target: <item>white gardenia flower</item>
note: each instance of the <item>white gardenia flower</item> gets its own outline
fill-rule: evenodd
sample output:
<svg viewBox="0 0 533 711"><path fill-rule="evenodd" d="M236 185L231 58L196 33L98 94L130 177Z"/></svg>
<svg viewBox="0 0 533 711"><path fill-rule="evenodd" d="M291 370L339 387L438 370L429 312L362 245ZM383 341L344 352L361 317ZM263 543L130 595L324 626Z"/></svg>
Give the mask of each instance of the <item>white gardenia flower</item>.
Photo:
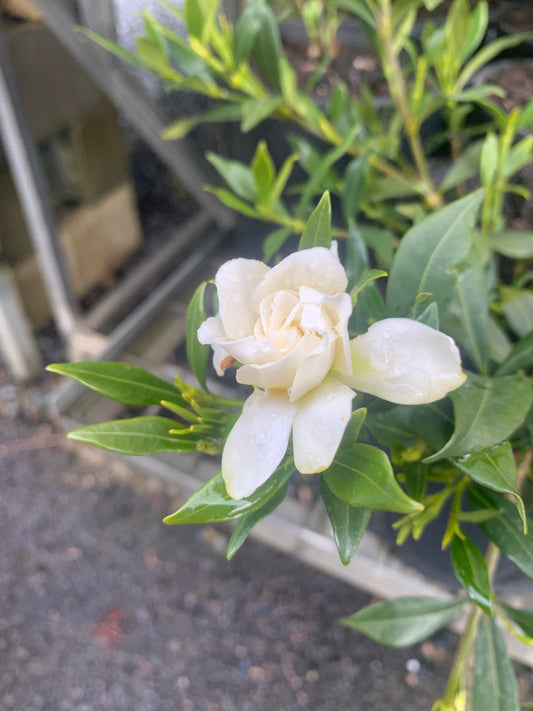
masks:
<svg viewBox="0 0 533 711"><path fill-rule="evenodd" d="M269 478L283 459L292 433L295 466L302 474L324 471L332 462L350 418L354 387L394 402L417 404L439 399L464 381L457 349L451 338L410 319L387 319L372 326L367 333L349 342L348 322L352 309L350 296L346 293L347 279L334 243L331 249L317 247L292 253L272 269L257 260L235 259L225 263L217 272L215 280L219 303L219 314L206 320L198 330L199 342L213 346L215 369L220 376L231 365L237 364L237 382L254 386L254 391L246 401L241 415L227 438L222 457L222 472L228 493L236 499L248 496Z"/></svg>

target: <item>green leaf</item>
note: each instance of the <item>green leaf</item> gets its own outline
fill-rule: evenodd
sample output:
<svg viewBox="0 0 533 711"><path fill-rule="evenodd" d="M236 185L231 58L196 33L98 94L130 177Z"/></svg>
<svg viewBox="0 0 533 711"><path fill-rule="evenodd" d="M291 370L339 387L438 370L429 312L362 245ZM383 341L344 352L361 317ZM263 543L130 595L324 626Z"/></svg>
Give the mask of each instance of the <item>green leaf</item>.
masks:
<svg viewBox="0 0 533 711"><path fill-rule="evenodd" d="M124 363L102 362L98 361L92 362L86 361L77 363L55 364L47 365L47 370L70 378L103 395L123 404L137 406L145 406L156 405L165 400L181 405L186 407L186 402L181 396L179 390L173 385L136 366Z"/></svg>
<svg viewBox="0 0 533 711"><path fill-rule="evenodd" d="M251 50L261 74L274 90L281 90L280 73L280 57L283 53L279 31L275 16L269 6L264 2L258 2L256 6L256 15L260 22L260 28L255 37Z"/></svg>
<svg viewBox="0 0 533 711"><path fill-rule="evenodd" d="M256 218L260 217L256 209L252 206L237 197L231 192L223 188L219 188L208 186L205 189L209 192L213 193L222 203L234 210L249 217Z"/></svg>
<svg viewBox="0 0 533 711"><path fill-rule="evenodd" d="M231 160L210 152L206 155L209 161L224 179L233 192L240 197L251 202L255 200L256 194L254 178L251 169L239 161Z"/></svg>
<svg viewBox="0 0 533 711"><path fill-rule="evenodd" d="M309 218L301 237L298 248L299 250L308 249L313 247L320 246L328 248L331 247L332 238L331 233L331 205L329 192L326 191Z"/></svg>
<svg viewBox="0 0 533 711"><path fill-rule="evenodd" d="M344 216L347 220L355 218L359 211L359 206L365 190L365 185L370 166L370 159L368 154L365 155L350 162L345 171L344 176L345 183L342 198L342 207Z"/></svg>
<svg viewBox="0 0 533 711"><path fill-rule="evenodd" d="M275 172L274 164L265 141L260 141L258 145L253 158L251 167L255 185L256 192L261 203L269 203L268 199L274 178Z"/></svg>
<svg viewBox="0 0 533 711"><path fill-rule="evenodd" d="M513 451L508 440L500 444L483 451L459 457L453 460L457 467L473 480L496 491L507 493L519 496L516 467Z"/></svg>
<svg viewBox="0 0 533 711"><path fill-rule="evenodd" d="M202 37L202 34L204 19L201 5L199 0L185 0L183 16L189 33L193 36L199 39Z"/></svg>
<svg viewBox="0 0 533 711"><path fill-rule="evenodd" d="M524 33L500 38L485 46L473 56L473 57L463 68L458 78L454 88L456 93L460 93L464 87L477 72L495 57L502 52L518 45L530 37L530 33Z"/></svg>
<svg viewBox="0 0 533 711"><path fill-rule="evenodd" d="M533 365L533 331L514 345L510 352L498 369L496 375L504 375L509 373L513 373L519 370Z"/></svg>
<svg viewBox="0 0 533 711"><path fill-rule="evenodd" d="M263 505L255 510L239 518L236 525L227 547L226 554L227 559L231 560L235 554L240 548L255 525L261 520L270 514L279 506L286 496L288 485L288 481Z"/></svg>
<svg viewBox="0 0 533 711"><path fill-rule="evenodd" d="M448 457L459 457L466 454L486 449L495 445L508 438L522 423L531 405L532 391L529 381L525 376L517 375L490 378L469 374L466 384L449 394L454 406L455 418L455 429L449 441L438 452L423 461L431 462Z"/></svg>
<svg viewBox="0 0 533 711"><path fill-rule="evenodd" d="M210 349L209 345L201 344L198 340L197 332L199 327L206 319L206 315L204 303L205 291L208 282L203 282L196 290L188 306L186 318L186 351L189 364L198 381L203 389L207 391L206 382L206 375Z"/></svg>
<svg viewBox="0 0 533 711"><path fill-rule="evenodd" d="M478 175L483 142L482 140L471 143L452 164L439 187L439 192L445 193L468 179Z"/></svg>
<svg viewBox="0 0 533 711"><path fill-rule="evenodd" d="M533 331L533 290L519 289L514 289L506 287L501 287L502 305L503 312L513 331L520 337L524 337Z"/></svg>
<svg viewBox="0 0 533 711"><path fill-rule="evenodd" d="M439 330L439 321L438 306L436 302L432 301L426 307L419 315L416 320L436 330Z"/></svg>
<svg viewBox="0 0 533 711"><path fill-rule="evenodd" d="M407 232L401 241L392 268L388 282L386 302L390 313L395 314L416 317L423 308L415 304L417 295L423 293L430 293L439 306L439 314L441 318L451 300L457 277L449 269L464 260L470 251L474 226L477 214L482 198L482 193L478 191L453 203L433 214Z"/></svg>
<svg viewBox="0 0 533 711"><path fill-rule="evenodd" d="M68 434L68 438L94 445L106 450L122 454L143 456L165 451L196 451L196 443L192 437L181 437L170 434L170 430L176 428L177 422L163 417L153 417L147 416L113 421L92 425L72 431Z"/></svg>
<svg viewBox="0 0 533 711"><path fill-rule="evenodd" d="M332 526L334 538L340 559L344 565L348 565L367 528L372 513L369 509L352 507L334 495L325 479L321 476L321 494Z"/></svg>
<svg viewBox="0 0 533 711"><path fill-rule="evenodd" d="M501 637L494 620L483 616L480 622L476 639L474 657L474 675L472 693L472 711L519 711L520 707L516 680L511 662L508 655L505 643Z"/></svg>
<svg viewBox="0 0 533 711"><path fill-rule="evenodd" d="M454 536L451 547L451 560L454 573L457 579L466 590L471 600L478 604L485 613L492 617L492 595L487 566L482 554L472 540L468 537L462 538Z"/></svg>
<svg viewBox="0 0 533 711"><path fill-rule="evenodd" d="M350 506L392 511L400 513L410 513L416 511L420 511L423 507L417 502L408 497L396 481L390 461L385 452L373 446L356 442L344 440L339 449L331 466L325 471L323 475L329 487L335 495Z"/></svg>
<svg viewBox="0 0 533 711"><path fill-rule="evenodd" d="M206 123L214 123L231 121L235 121L241 119L241 107L235 105L229 104L227 105L219 106L212 110L201 114L177 120L166 127L162 134L163 140L171 140L180 139L184 137L199 124ZM221 174L225 177L225 173Z"/></svg>
<svg viewBox="0 0 533 711"><path fill-rule="evenodd" d="M363 609L351 616L340 620L343 624L361 632L378 642L387 646L400 647L415 644L425 639L449 622L464 603L464 600L441 600L425 597L401 597L388 601L379 602Z"/></svg>
<svg viewBox="0 0 533 711"><path fill-rule="evenodd" d="M241 104L241 111L242 115L241 130L245 133L253 129L272 114L280 106L282 99L278 96L268 98L250 99Z"/></svg>
<svg viewBox="0 0 533 711"><path fill-rule="evenodd" d="M367 269L369 270L364 270L357 282L350 291L350 295L352 299L352 303L356 303L358 296L364 289L370 285L377 279L388 276L386 271L374 269Z"/></svg>
<svg viewBox="0 0 533 711"><path fill-rule="evenodd" d="M383 445L390 447L396 445L403 446L422 437L435 449L440 448L449 438L453 425L451 413L447 411L447 400L423 406L395 406L383 412L368 414L365 422L378 442Z"/></svg>
<svg viewBox="0 0 533 711"><path fill-rule="evenodd" d="M250 52L255 42L257 36L261 28L261 18L257 11L254 3L250 3L240 15L235 27L233 38L234 42L234 59L237 66L245 60Z"/></svg>
<svg viewBox="0 0 533 711"><path fill-rule="evenodd" d="M187 502L176 512L163 519L164 523L171 524L209 523L223 522L233 520L258 509L265 505L287 482L294 470L292 459L287 459L274 473L271 477L248 497L239 500L231 498L227 492L221 472L211 479L189 498Z"/></svg>
<svg viewBox="0 0 533 711"><path fill-rule="evenodd" d="M485 139L482 147L480 165L480 172L482 184L486 188L490 186L495 178L498 165L499 145L497 137L494 133L488 133Z"/></svg>
<svg viewBox="0 0 533 711"><path fill-rule="evenodd" d="M456 289L459 308L459 317L467 337L463 345L472 359L480 373L486 374L488 357L486 332L489 312L489 294L484 271L480 263L476 261L467 269L458 275Z"/></svg>
<svg viewBox="0 0 533 711"><path fill-rule="evenodd" d="M528 533L524 534L522 522L519 514L513 504L502 495L470 486L468 490L468 496L471 507L475 510L494 510L498 512L497 516L478 523L479 527L488 538L499 547L504 554L529 578L533 578L533 529L532 522L528 519Z"/></svg>
<svg viewBox="0 0 533 711"><path fill-rule="evenodd" d="M493 250L510 258L517 259L528 259L533 257L533 231L519 230L513 230L509 229L504 232L492 234L487 237Z"/></svg>
<svg viewBox="0 0 533 711"><path fill-rule="evenodd" d="M500 601L499 604L511 620L522 629L523 632L530 637L533 637L533 611L515 608L508 605Z"/></svg>
<svg viewBox="0 0 533 711"><path fill-rule="evenodd" d="M292 233L292 229L289 227L281 227L270 233L263 241L263 255L264 261L269 261L283 245Z"/></svg>

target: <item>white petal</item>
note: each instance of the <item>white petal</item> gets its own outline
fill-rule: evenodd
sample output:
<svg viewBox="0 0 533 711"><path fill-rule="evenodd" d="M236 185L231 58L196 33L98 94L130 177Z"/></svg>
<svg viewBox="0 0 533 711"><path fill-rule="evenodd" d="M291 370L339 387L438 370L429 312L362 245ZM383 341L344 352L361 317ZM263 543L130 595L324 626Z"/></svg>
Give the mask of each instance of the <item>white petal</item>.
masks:
<svg viewBox="0 0 533 711"><path fill-rule="evenodd" d="M222 472L229 495L236 499L247 497L269 478L281 462L286 452L291 429L296 411L296 407L290 403L285 393L281 391L267 391L255 390L244 404L243 411L230 433L225 444L222 457Z"/></svg>
<svg viewBox="0 0 533 711"><path fill-rule="evenodd" d="M340 444L343 435L351 415L351 402L355 394L352 389L332 378L328 378L321 384L298 402L298 408L293 427L293 440L295 465L299 472L306 474L323 471L330 465Z"/></svg>
<svg viewBox="0 0 533 711"><path fill-rule="evenodd" d="M335 350L335 338L332 339L330 333L325 333L316 349L304 359L299 364L295 374L293 382L288 391L291 402L295 402L319 385L326 376L331 368L333 361Z"/></svg>
<svg viewBox="0 0 533 711"><path fill-rule="evenodd" d="M342 380L352 387L398 404L423 404L438 400L462 384L466 377L461 368L460 355L455 343L450 337L419 322L409 319L393 318L380 321L372 325L367 333L352 340L351 348L354 371L352 376Z"/></svg>
<svg viewBox="0 0 533 711"><path fill-rule="evenodd" d="M345 270L334 252L323 247L316 247L296 252L289 255L267 273L258 285L254 293L254 298L257 304L269 294L283 290L297 291L302 285L323 291L329 294L334 294L346 291L347 281Z"/></svg>
<svg viewBox="0 0 533 711"><path fill-rule="evenodd" d="M262 364L256 359L254 363L244 365L237 370L236 377L237 381L242 384L252 385L256 387L281 389L286 390L291 387L301 363L306 361L314 351L320 348L322 341L319 336L311 334L305 334L292 349L284 357L278 350L276 354L277 359ZM324 373L318 382L324 377Z"/></svg>
<svg viewBox="0 0 533 711"><path fill-rule="evenodd" d="M228 261L221 266L216 274L215 281L219 303L219 312L227 337L234 339L239 339L252 334L254 325L258 317L258 313L252 300L252 294L257 284L269 270L268 266L260 261L240 258Z"/></svg>

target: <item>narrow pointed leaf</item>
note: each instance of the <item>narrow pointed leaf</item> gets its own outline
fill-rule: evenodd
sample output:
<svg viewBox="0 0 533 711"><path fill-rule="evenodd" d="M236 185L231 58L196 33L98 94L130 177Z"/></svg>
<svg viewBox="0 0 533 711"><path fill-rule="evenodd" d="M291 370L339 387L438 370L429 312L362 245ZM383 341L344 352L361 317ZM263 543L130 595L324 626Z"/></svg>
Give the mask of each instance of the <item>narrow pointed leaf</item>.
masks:
<svg viewBox="0 0 533 711"><path fill-rule="evenodd" d="M474 676L472 694L472 711L519 711L520 707L516 680L511 662L509 658L505 644L493 620L483 615L480 624L476 640L474 662Z"/></svg>
<svg viewBox="0 0 533 711"><path fill-rule="evenodd" d="M176 512L166 517L163 522L168 524L213 523L233 520L262 507L286 484L294 469L293 460L286 460L274 473L268 480L248 497L236 500L230 497L226 490L223 478L221 473L217 474L189 498L187 502Z"/></svg>
<svg viewBox="0 0 533 711"><path fill-rule="evenodd" d="M232 535L228 543L226 554L227 559L231 560L235 554L240 548L255 525L261 520L271 513L279 506L286 496L288 485L288 481L264 504L259 508L251 512L240 517L237 522Z"/></svg>
<svg viewBox="0 0 533 711"><path fill-rule="evenodd" d="M421 293L431 293L434 299L439 305L441 318L451 299L457 278L449 269L464 260L470 251L475 220L483 197L481 192L477 191L467 197L453 203L435 213L408 231L401 241L391 271L387 289L387 304L389 312L393 314L416 317L424 308L415 304L417 295Z"/></svg>
<svg viewBox="0 0 533 711"><path fill-rule="evenodd" d="M268 98L254 99L248 100L241 104L242 117L241 128L244 133L250 131L271 115L280 106L282 99L278 96Z"/></svg>
<svg viewBox="0 0 533 711"><path fill-rule="evenodd" d="M206 317L204 302L205 290L208 282L203 282L196 290L191 300L187 310L186 321L186 351L189 364L198 381L203 389L207 391L206 382L206 378L207 366L209 358L210 346L201 344L198 340L197 331L201 324L205 321Z"/></svg>
<svg viewBox="0 0 533 711"><path fill-rule="evenodd" d="M94 445L106 450L122 454L143 456L165 451L196 451L196 441L191 437L170 434L170 430L176 427L176 421L161 417L152 417L148 416L135 418L118 420L89 426L70 432L67 436L71 439Z"/></svg>
<svg viewBox="0 0 533 711"><path fill-rule="evenodd" d="M463 345L472 359L480 373L486 374L487 366L487 324L489 312L489 294L484 271L479 261L475 263L459 275L457 279L456 293L459 306L459 316L467 337Z"/></svg>
<svg viewBox="0 0 533 711"><path fill-rule="evenodd" d="M502 297L502 310L513 331L520 337L524 337L533 332L533 290L525 289L514 289L505 287L501 289Z"/></svg>
<svg viewBox="0 0 533 711"><path fill-rule="evenodd" d="M528 529L525 535L522 520L514 505L503 496L483 489L471 487L468 491L468 496L471 507L475 510L489 510L496 511L499 515L478 523L480 529L527 577L533 578L533 522L527 518Z"/></svg>
<svg viewBox="0 0 533 711"><path fill-rule="evenodd" d="M334 495L324 478L321 478L321 493L332 527L334 538L340 559L344 565L348 565L367 528L371 515L370 509L352 507Z"/></svg>
<svg viewBox="0 0 533 711"><path fill-rule="evenodd" d="M515 608L508 605L500 601L499 603L509 618L517 625L521 628L524 633L530 637L533 637L533 611Z"/></svg>
<svg viewBox="0 0 533 711"><path fill-rule="evenodd" d="M340 621L344 624L365 634L381 644L394 647L408 646L424 640L449 622L464 603L464 600L441 600L425 597L402 597L387 601L380 602L365 608L351 616Z"/></svg>
<svg viewBox="0 0 533 711"><path fill-rule="evenodd" d="M487 615L492 616L492 596L487 567L482 554L470 538L461 539L457 536L453 538L451 549L451 561L455 576L467 592L471 600L480 606Z"/></svg>
<svg viewBox="0 0 533 711"><path fill-rule="evenodd" d="M147 406L159 404L163 399L186 407L186 403L182 398L178 389L173 385L136 366L124 363L103 362L97 361L87 361L75 363L55 364L47 365L47 370L70 378L103 395L123 404L137 406Z"/></svg>
<svg viewBox="0 0 533 711"><path fill-rule="evenodd" d="M318 246L331 247L331 205L329 192L326 191L323 195L317 206L311 215L302 234L299 244L299 250L312 248Z"/></svg>
<svg viewBox="0 0 533 711"><path fill-rule="evenodd" d="M385 452L373 446L356 442L343 442L332 464L323 475L329 487L335 495L350 506L392 511L400 513L408 513L422 509L421 505L407 496L395 479L390 461Z"/></svg>
<svg viewBox="0 0 533 711"><path fill-rule="evenodd" d="M467 382L449 395L454 405L455 419L455 429L449 441L435 454L427 458L425 462L432 462L447 457L457 457L491 447L508 438L523 421L531 405L532 391L529 381L525 376L517 375L489 378L469 374Z"/></svg>

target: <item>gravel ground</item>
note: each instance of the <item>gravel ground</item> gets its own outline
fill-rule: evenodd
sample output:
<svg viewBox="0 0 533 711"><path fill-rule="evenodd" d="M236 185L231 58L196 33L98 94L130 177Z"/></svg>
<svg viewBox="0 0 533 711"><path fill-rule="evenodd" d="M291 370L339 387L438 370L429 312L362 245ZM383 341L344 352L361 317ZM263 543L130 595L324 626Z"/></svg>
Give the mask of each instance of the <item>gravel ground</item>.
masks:
<svg viewBox="0 0 533 711"><path fill-rule="evenodd" d="M338 619L368 603L369 596L252 540L228 563L223 554L229 531L226 527L166 527L160 519L180 504L175 491L95 449L71 445L38 415L47 388L16 390L0 378L2 437L0 448L0 708L33 711L337 711L426 710L443 690L456 637L444 631L425 644L400 651L386 649L339 624ZM531 671L521 672L522 691L527 694L533 680Z"/></svg>
<svg viewBox="0 0 533 711"><path fill-rule="evenodd" d="M223 555L229 529L224 527L166 527L160 520L178 505L177 496L159 481L138 475L126 465L95 450L71 445L38 416L38 394L26 398L31 417L17 406L12 386L2 385L2 443L0 447L0 708L55 711L161 711L179 709L186 711L320 711L396 709L422 711L444 688L453 635L444 632L423 646L399 651L385 649L337 623L339 618L369 603L369 596L258 543L250 540L230 563Z"/></svg>

